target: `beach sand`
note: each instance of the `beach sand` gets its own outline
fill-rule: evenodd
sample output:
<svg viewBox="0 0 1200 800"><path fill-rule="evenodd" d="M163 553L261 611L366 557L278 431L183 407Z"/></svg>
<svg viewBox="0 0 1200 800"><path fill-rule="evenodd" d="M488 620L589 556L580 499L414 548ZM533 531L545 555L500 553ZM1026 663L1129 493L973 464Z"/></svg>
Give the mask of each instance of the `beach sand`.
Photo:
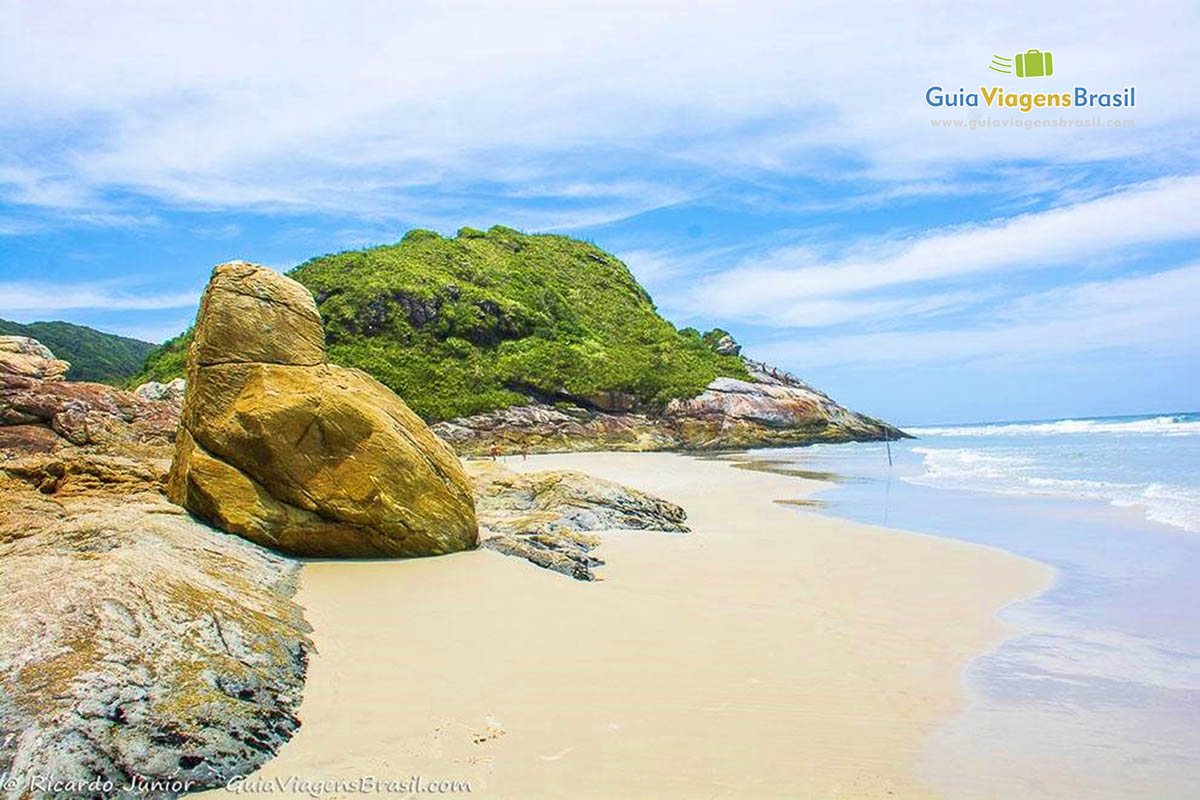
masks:
<svg viewBox="0 0 1200 800"><path fill-rule="evenodd" d="M601 581L586 584L486 550L428 559L382 562L317 562L304 566L300 596L316 642L297 736L251 780L304 779L470 780L470 796L530 800L538 798L920 798L933 796L911 774L924 739L963 704L963 667L1007 633L996 611L1049 585L1050 568L1003 552L929 536L892 532L819 516L775 501L799 498L816 486L812 481L735 468L728 462L666 454L552 454L508 461L515 470L570 468L622 482L680 504L687 510L693 533L617 532L603 534Z"/></svg>

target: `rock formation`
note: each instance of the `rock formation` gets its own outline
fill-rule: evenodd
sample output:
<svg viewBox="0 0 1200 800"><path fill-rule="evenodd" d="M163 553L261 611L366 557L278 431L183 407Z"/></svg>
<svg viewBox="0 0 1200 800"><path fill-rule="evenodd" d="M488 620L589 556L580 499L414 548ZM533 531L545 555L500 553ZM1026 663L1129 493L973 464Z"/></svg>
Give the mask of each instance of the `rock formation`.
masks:
<svg viewBox="0 0 1200 800"><path fill-rule="evenodd" d="M758 363L746 361L753 381L717 378L697 397L669 402L664 417L683 447L702 449L728 449L752 446L779 446L817 442L836 442L907 438L906 434L882 422L844 408L825 395L792 376Z"/></svg>
<svg viewBox="0 0 1200 800"><path fill-rule="evenodd" d="M466 455L487 455L494 446L510 453L519 451L540 452L600 450L654 450L673 449L679 445L673 434L643 413L611 413L575 407L561 407L539 403L522 406L514 406L491 412L437 423L432 426L433 431L460 453Z"/></svg>
<svg viewBox="0 0 1200 800"><path fill-rule="evenodd" d="M25 336L1 335L0 340L0 374L18 375L48 381L62 380L70 367L70 363L55 358L49 349L36 340Z"/></svg>
<svg viewBox="0 0 1200 800"><path fill-rule="evenodd" d="M720 338L713 349L720 355L739 355L741 351L741 347L731 335L726 334Z"/></svg>
<svg viewBox="0 0 1200 800"><path fill-rule="evenodd" d="M165 447L172 443L179 416L178 409L170 404L149 400L105 384L67 381L61 379L70 365L55 358L49 350L35 340L26 337L0 336L0 449L9 452L52 452L64 447L122 448L130 446Z"/></svg>
<svg viewBox="0 0 1200 800"><path fill-rule="evenodd" d="M481 461L468 464L473 481L484 546L505 554L524 558L542 567L563 573L580 580L595 580L594 568L605 563L590 552L601 543L599 538L590 531L624 529L687 532L686 513L676 505L620 484L573 471L545 471L521 474L493 462Z"/></svg>
<svg viewBox="0 0 1200 800"><path fill-rule="evenodd" d="M270 270L242 261L217 266L202 299L189 357L182 421L168 485L169 497L216 526L282 552L306 556L353 557L433 555L471 548L478 542L470 484L453 452L391 391L363 372L326 364L322 326L312 296L302 285Z"/></svg>
<svg viewBox="0 0 1200 800"><path fill-rule="evenodd" d="M69 448L54 454L23 455L0 462L0 477L7 478L9 486L20 486L61 500L83 496L123 497L131 494L148 493L158 495L165 494L168 462L162 459L146 458L144 454L119 455L98 453ZM46 508L52 513L56 509Z"/></svg>
<svg viewBox="0 0 1200 800"><path fill-rule="evenodd" d="M520 406L434 424L433 431L464 455L486 455L495 447L506 453L596 450L724 450L830 442L909 438L905 433L881 421L850 411L795 377L761 363L744 360L752 381L717 377L698 397L671 401L662 412L614 412L576 407L566 408L544 404Z"/></svg>
<svg viewBox="0 0 1200 800"><path fill-rule="evenodd" d="M299 704L310 644L300 608L292 601L297 565L261 548L199 524L160 494L165 472L149 463L81 451L64 460L47 456L0 462L0 723L0 771L16 788L8 797L171 797L178 791L124 791L134 777L190 789L223 786L230 777L248 773L267 760L300 724L293 711ZM51 776L63 781L111 781L111 788L62 792L29 790L31 778Z"/></svg>
<svg viewBox="0 0 1200 800"><path fill-rule="evenodd" d="M134 389L134 393L143 399L156 402L165 402L178 407L182 405L185 388L185 379L177 378L165 384L155 381L150 381L142 384Z"/></svg>

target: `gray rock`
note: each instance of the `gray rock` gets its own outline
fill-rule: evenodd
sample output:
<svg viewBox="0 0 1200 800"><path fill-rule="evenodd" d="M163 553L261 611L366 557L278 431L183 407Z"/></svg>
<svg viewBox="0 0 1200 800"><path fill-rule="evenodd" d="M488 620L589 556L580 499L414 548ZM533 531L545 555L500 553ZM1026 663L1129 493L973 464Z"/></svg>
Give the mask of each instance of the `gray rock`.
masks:
<svg viewBox="0 0 1200 800"><path fill-rule="evenodd" d="M591 531L621 529L687 532L686 512L680 507L653 496L614 482L571 471L548 471L519 474L494 462L468 462L466 466L472 479L483 546L505 554L524 558L542 567L563 573L580 580L595 580L593 568L604 564L590 552L601 543Z"/></svg>
<svg viewBox="0 0 1200 800"><path fill-rule="evenodd" d="M18 785L7 797L171 797L181 788L215 787L262 764L293 734L310 645L300 608L292 601L297 564L240 539L208 529L152 491L71 494L55 484L40 489L56 496L46 499L25 484L37 469L24 476L0 472L0 656L0 770ZM72 782L111 781L112 789L41 790L29 782L34 775L52 775ZM149 791L125 791L135 777L177 783Z"/></svg>
<svg viewBox="0 0 1200 800"><path fill-rule="evenodd" d="M184 378L177 378L166 384L154 381L141 384L133 392L145 400L157 402L165 402L178 407L182 406L186 383Z"/></svg>
<svg viewBox="0 0 1200 800"><path fill-rule="evenodd" d="M597 410L595 401L587 400L591 408L538 404L514 407L433 424L432 430L462 455L488 455L494 447L502 453L608 450L724 450L830 442L865 441L910 438L905 433L888 424L844 408L829 397L790 374L761 363L743 359L752 380L716 378L700 394L692 398L671 401L664 409L635 411Z"/></svg>
<svg viewBox="0 0 1200 800"><path fill-rule="evenodd" d="M648 415L636 413L611 413L578 407L563 407L534 403L436 423L430 429L458 452L465 455L486 455L494 445L503 453L599 450L630 450L641 451L671 449L678 446L678 442L670 432L663 429Z"/></svg>
<svg viewBox="0 0 1200 800"><path fill-rule="evenodd" d="M603 561L588 554L595 545L589 546L576 544L560 534L518 535L499 534L483 540L481 546L506 555L525 559L542 568L561 573L582 581L592 581L596 579L593 568L603 565Z"/></svg>
<svg viewBox="0 0 1200 800"><path fill-rule="evenodd" d="M794 379L774 378L770 381L747 381L721 377L712 381L700 395L686 400L672 400L666 408L663 416L672 421L690 447L701 449L729 449L776 444L780 445L817 442L867 441L888 438L907 438L906 434L882 422L842 407L827 396Z"/></svg>
<svg viewBox="0 0 1200 800"><path fill-rule="evenodd" d="M725 335L720 338L715 347L715 351L720 355L738 355L741 351L741 346L729 335Z"/></svg>

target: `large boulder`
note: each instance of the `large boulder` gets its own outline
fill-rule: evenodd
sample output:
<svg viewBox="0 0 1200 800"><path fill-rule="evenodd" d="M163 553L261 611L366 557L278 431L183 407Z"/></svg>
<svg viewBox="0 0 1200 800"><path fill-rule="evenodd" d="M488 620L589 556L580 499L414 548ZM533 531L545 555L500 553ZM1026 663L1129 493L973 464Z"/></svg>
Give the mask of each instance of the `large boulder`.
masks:
<svg viewBox="0 0 1200 800"><path fill-rule="evenodd" d="M303 286L271 270L244 261L218 265L203 296L189 356L181 426L168 484L171 499L221 528L277 550L298 555L328 557L428 556L473 548L479 540L470 483L453 452L393 392L363 372L326 364L321 323L312 296Z"/></svg>
<svg viewBox="0 0 1200 800"><path fill-rule="evenodd" d="M38 341L29 337L12 335L0 335L0 374L15 375L41 380L52 381L62 380L71 366L68 362L56 358L50 350Z"/></svg>

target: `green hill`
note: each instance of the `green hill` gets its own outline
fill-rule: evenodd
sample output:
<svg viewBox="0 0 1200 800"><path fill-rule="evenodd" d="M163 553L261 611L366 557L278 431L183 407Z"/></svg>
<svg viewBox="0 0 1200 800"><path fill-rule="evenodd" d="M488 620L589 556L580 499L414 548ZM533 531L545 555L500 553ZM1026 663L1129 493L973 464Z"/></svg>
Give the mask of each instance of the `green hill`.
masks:
<svg viewBox="0 0 1200 800"><path fill-rule="evenodd" d="M402 396L417 413L429 420L468 415L528 402L530 398L584 404L603 404L605 393L618 392L645 407L662 406L672 398L696 396L716 376L747 377L740 358L718 355L694 329L678 330L658 314L650 298L622 262L591 244L556 235L529 235L497 225L486 232L463 228L453 239L425 230L412 230L397 244L313 258L288 273L312 291L324 320L330 361L367 371ZM190 334L184 334L152 352L139 379L167 380L182 375Z"/></svg>
<svg viewBox="0 0 1200 800"><path fill-rule="evenodd" d="M70 362L71 367L66 376L67 380L100 382L118 385L123 384L141 371L148 354L156 347L152 343L102 332L88 327L59 321L22 324L0 319L0 335L17 335L35 338L45 345L59 358Z"/></svg>
<svg viewBox="0 0 1200 800"><path fill-rule="evenodd" d="M150 381L167 383L175 378L184 377L186 369L187 352L192 336L192 328L154 348L145 358L140 371L129 383L136 385Z"/></svg>

